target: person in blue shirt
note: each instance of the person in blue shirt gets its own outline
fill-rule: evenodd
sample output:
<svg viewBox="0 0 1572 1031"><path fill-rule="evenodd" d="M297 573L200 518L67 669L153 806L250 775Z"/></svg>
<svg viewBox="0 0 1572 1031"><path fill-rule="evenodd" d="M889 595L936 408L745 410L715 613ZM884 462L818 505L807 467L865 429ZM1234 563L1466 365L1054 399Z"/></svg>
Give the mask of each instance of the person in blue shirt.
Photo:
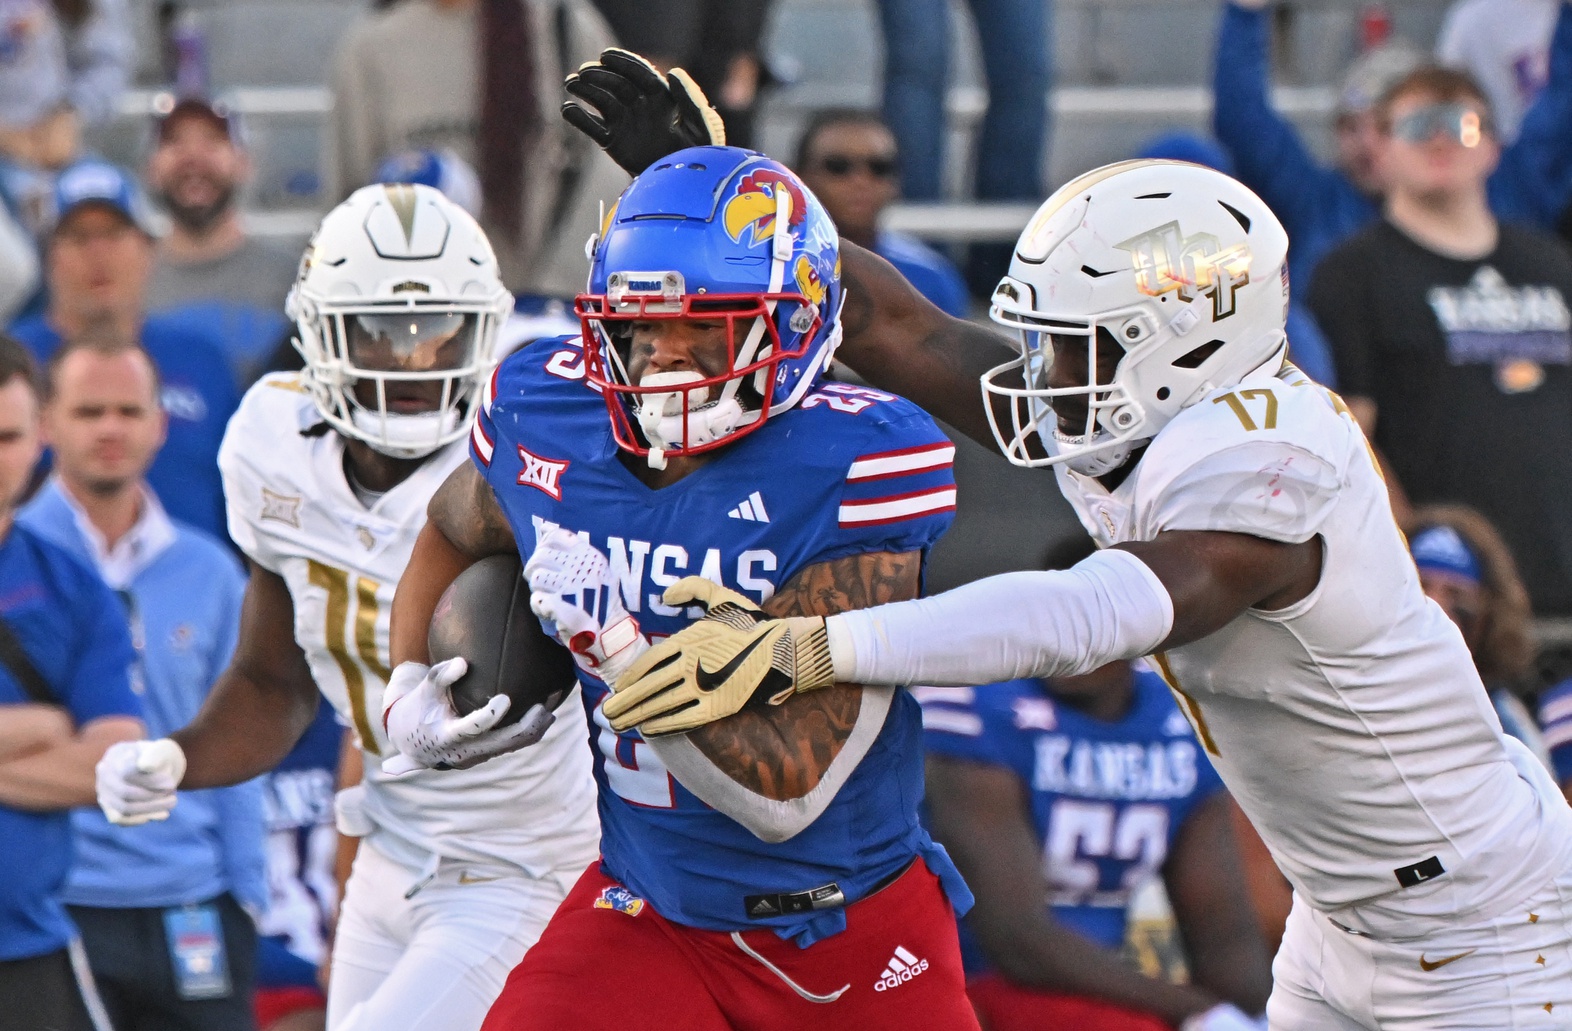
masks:
<svg viewBox="0 0 1572 1031"><path fill-rule="evenodd" d="M188 322L146 315L146 294L154 257L153 235L143 199L130 178L118 167L99 161L83 161L63 171L58 178L55 197L57 217L46 243L46 280L50 294L47 312L18 321L10 331L43 363L64 340L87 336L97 340L141 342L157 365L162 384L162 404L169 417L168 438L147 476L173 518L221 539L228 539L217 456L225 425L239 403L235 380L219 345Z"/></svg>
<svg viewBox="0 0 1572 1031"><path fill-rule="evenodd" d="M1327 167L1312 155L1291 123L1271 106L1269 94L1269 0L1229 0L1223 6L1214 71L1213 133L1234 158L1237 177L1262 197L1282 221L1293 243L1290 255L1291 279L1306 286L1325 253L1378 218L1383 183L1371 156L1375 134L1373 109L1383 93L1419 63L1393 48L1373 52L1345 85L1339 103L1339 166ZM1502 148L1500 163L1488 183L1490 207L1501 221L1527 223L1552 232L1572 196L1572 16L1564 2L1551 44L1550 80L1525 117L1516 141Z"/></svg>
<svg viewBox="0 0 1572 1031"><path fill-rule="evenodd" d="M821 111L811 119L800 137L793 169L820 200L842 236L879 254L897 268L923 295L947 313L964 319L970 310L966 284L955 266L943 255L912 236L877 228L878 217L898 197L900 163L895 136L876 113L845 109Z"/></svg>
<svg viewBox="0 0 1572 1031"><path fill-rule="evenodd" d="M970 995L990 1031L1015 1031L1062 1026L1097 1031L1154 1031L1182 1025L1185 1031L1250 1027L1240 1010L1261 1013L1271 987L1270 960L1247 899L1241 863L1231 831L1231 802L1167 686L1154 671L1118 661L1079 677L1018 680L972 688L923 688L918 693L923 715L930 829L952 853L978 900L962 926ZM1160 878L1167 889L1190 966L1191 984L1180 986L1146 976L1122 960L1132 896L1144 883Z"/></svg>
<svg viewBox="0 0 1572 1031"><path fill-rule="evenodd" d="M18 516L18 523L93 567L120 599L138 655L139 685L150 733L160 737L195 716L234 648L244 584L237 560L217 539L171 520L144 477L166 431L156 370L148 354L133 343L103 346L77 341L62 345L46 367L44 429L55 456L54 475ZM261 786L252 782L233 787L187 793L166 820L134 828L112 826L96 807L71 814L77 857L63 894L80 932L94 976L116 1027L169 1026L218 1031L251 1030L250 994L256 937L244 906L258 913L265 904Z"/></svg>
<svg viewBox="0 0 1572 1031"><path fill-rule="evenodd" d="M141 704L132 689L131 673L135 657L121 604L90 567L13 519L40 453L39 403L33 362L21 344L0 336L0 619L18 643L33 673L13 661L0 662L0 872L0 1024L8 1028L51 1028L80 1031L103 1027L101 1003L77 974L85 969L79 941L61 897L73 856L69 809L94 804L94 766L110 744L142 737ZM27 686L34 672L40 682Z"/></svg>

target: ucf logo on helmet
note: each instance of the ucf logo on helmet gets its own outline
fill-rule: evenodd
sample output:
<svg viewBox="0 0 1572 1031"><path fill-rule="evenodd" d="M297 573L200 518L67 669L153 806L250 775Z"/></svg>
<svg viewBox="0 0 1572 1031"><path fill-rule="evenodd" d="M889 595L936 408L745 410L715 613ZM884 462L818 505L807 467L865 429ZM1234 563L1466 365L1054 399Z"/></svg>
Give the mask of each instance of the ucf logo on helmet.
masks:
<svg viewBox="0 0 1572 1031"><path fill-rule="evenodd" d="M1214 322L1235 313L1235 294L1238 288L1249 283L1250 250L1243 242L1223 250L1217 237L1206 232L1184 237L1176 220L1114 245L1130 253L1138 290L1154 298L1171 291L1186 303L1198 296L1211 296Z"/></svg>

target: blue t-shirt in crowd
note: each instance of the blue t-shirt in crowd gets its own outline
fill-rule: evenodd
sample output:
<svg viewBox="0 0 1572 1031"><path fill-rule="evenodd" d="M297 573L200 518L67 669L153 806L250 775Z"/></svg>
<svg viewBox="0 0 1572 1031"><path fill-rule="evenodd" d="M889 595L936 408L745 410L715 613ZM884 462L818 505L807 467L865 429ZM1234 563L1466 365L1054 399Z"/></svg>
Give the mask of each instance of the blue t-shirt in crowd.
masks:
<svg viewBox="0 0 1572 1031"><path fill-rule="evenodd" d="M1031 819L1043 848L1051 911L1055 919L1107 949L1123 947L1130 896L1145 881L1158 875L1184 822L1199 804L1223 788L1163 680L1151 671L1136 670L1132 705L1119 721L1101 721L1053 698L1041 680L1022 679L975 688L924 688L917 691L922 706L925 748L929 753L1000 767L1013 772L1030 791ZM973 943L963 934L968 969L976 971L987 965Z"/></svg>
<svg viewBox="0 0 1572 1031"><path fill-rule="evenodd" d="M0 543L0 612L38 672L44 677L79 727L101 718L119 716L142 717L141 704L132 691L130 672L135 660L124 608L94 571L24 526L15 525ZM71 864L72 848L69 811L30 812L0 804L0 937L0 961L40 956L62 949L76 933L59 898ZM0 706L32 700L8 669L0 663Z"/></svg>
<svg viewBox="0 0 1572 1031"><path fill-rule="evenodd" d="M200 903L228 892L245 904L260 908L265 901L261 786L255 781L226 787L183 792L168 819L133 828L113 826L96 806L72 812L77 857L62 897L70 905L109 908L160 907ZM170 520L152 500L137 524L137 559L120 599L129 608L143 687L142 699L149 738L163 737L191 722L229 662L237 639L245 580L233 552L210 536ZM94 561L78 512L56 480L51 480L18 515L18 522L87 564Z"/></svg>
<svg viewBox="0 0 1572 1031"><path fill-rule="evenodd" d="M946 313L958 318L966 318L969 312L969 297L964 281L955 266L942 254L913 237L894 232L880 232L875 239L874 252L891 263L926 298Z"/></svg>
<svg viewBox="0 0 1572 1031"><path fill-rule="evenodd" d="M1363 194L1340 170L1321 164L1306 147L1292 124L1272 107L1269 92L1269 29L1272 12L1224 4L1214 68L1214 133L1234 159L1236 177L1260 195L1284 224L1292 243L1289 258L1292 281L1308 286L1316 266L1329 251L1377 218L1377 201ZM1551 41L1549 82L1524 117L1517 140L1502 149L1500 162L1486 185L1491 208L1500 219L1553 231L1572 194L1572 19L1564 5Z"/></svg>
<svg viewBox="0 0 1572 1031"><path fill-rule="evenodd" d="M157 318L192 334L216 339L227 359L241 389L258 379L283 342L291 324L281 311L223 298L209 298L180 304L158 311Z"/></svg>
<svg viewBox="0 0 1572 1031"><path fill-rule="evenodd" d="M171 517L227 541L227 524L217 456L227 422L239 404L239 395L232 371L216 342L187 325L154 314L144 321L141 342L153 359L163 381L162 400L169 417L168 436L146 477ZM40 363L46 362L61 342L60 334L41 315L19 321L11 327L10 334L26 345Z"/></svg>

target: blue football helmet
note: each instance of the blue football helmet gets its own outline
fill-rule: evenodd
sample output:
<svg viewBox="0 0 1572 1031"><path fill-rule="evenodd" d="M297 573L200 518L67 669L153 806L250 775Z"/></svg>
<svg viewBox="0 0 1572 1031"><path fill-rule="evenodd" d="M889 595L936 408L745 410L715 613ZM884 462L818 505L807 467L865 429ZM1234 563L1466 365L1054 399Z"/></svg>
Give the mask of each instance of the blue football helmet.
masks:
<svg viewBox="0 0 1572 1031"><path fill-rule="evenodd" d="M668 156L635 179L608 214L592 247L589 289L575 300L585 343L587 379L605 398L619 445L662 469L667 453L695 454L716 448L760 427L768 417L793 407L821 377L840 340L841 283L837 232L827 213L794 173L763 155L736 147L690 148ZM679 320L725 325L727 357L722 371L647 371L634 383L628 371L634 323Z"/></svg>

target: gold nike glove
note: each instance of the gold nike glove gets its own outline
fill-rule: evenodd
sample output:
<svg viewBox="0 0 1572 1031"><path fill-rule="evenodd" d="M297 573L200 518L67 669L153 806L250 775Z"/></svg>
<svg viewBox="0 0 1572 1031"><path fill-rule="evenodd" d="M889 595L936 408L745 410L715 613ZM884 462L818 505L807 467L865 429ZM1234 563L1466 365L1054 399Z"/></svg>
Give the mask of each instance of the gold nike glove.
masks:
<svg viewBox="0 0 1572 1031"><path fill-rule="evenodd" d="M823 617L770 618L748 598L704 578L689 576L666 589L662 599L669 606L702 605L706 610L706 618L653 645L625 671L602 710L613 728L620 732L636 726L646 736L686 732L734 714L747 706L780 705L793 694L830 686L835 682Z"/></svg>

